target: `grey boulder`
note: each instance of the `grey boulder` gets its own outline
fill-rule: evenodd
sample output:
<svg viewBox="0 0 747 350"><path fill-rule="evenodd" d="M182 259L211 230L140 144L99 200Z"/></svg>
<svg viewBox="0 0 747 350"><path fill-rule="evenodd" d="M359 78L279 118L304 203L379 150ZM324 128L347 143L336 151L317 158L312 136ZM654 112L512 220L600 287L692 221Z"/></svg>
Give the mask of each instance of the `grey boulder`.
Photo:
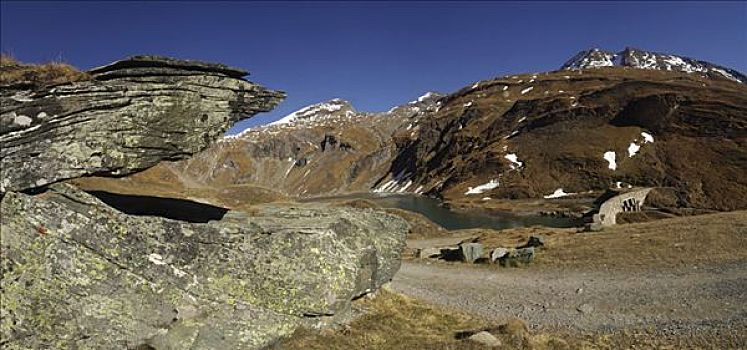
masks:
<svg viewBox="0 0 747 350"><path fill-rule="evenodd" d="M525 248L520 248L508 250L507 254L504 254L501 258L497 258L500 265L508 267L514 267L518 266L522 264L528 264L532 262L535 257L535 247L529 247Z"/></svg>
<svg viewBox="0 0 747 350"><path fill-rule="evenodd" d="M473 263L481 258L483 250L482 244L478 243L463 243L459 245L462 261L469 263Z"/></svg>
<svg viewBox="0 0 747 350"><path fill-rule="evenodd" d="M492 334L486 331L481 331L471 335L468 339L471 341L490 347L497 347L502 345L502 342L496 337Z"/></svg>
<svg viewBox="0 0 747 350"><path fill-rule="evenodd" d="M199 224L156 217L125 215L70 185L54 184L45 193L35 196L13 192L6 193L1 203L2 273L0 280L2 308L0 328L5 349L54 348L257 349L268 345L302 325L317 327L342 321L348 317L351 301L389 281L398 269L408 227L405 221L397 217L368 209L263 207L255 216L230 211L221 219Z"/></svg>
<svg viewBox="0 0 747 350"><path fill-rule="evenodd" d="M509 254L509 249L500 247L499 248L495 248L491 253L491 263L496 263L501 259L507 255Z"/></svg>

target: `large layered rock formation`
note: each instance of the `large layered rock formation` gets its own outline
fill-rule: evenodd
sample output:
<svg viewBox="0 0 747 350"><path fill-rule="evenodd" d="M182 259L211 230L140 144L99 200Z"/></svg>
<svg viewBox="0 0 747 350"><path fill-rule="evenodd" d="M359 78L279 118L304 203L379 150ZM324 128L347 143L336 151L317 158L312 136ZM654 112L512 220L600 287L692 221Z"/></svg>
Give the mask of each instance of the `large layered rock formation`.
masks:
<svg viewBox="0 0 747 350"><path fill-rule="evenodd" d="M255 209L252 215L194 203L165 202L164 198L128 197L97 193L100 199L69 184L49 183L82 175L101 174L120 175L150 166L160 160L184 157L203 148L240 118L271 108L283 95L239 79L247 73L224 66L143 56L91 71L95 80L57 86L44 91L3 90L3 99L16 101L3 106L2 163L3 196L0 205L0 336L4 349L73 349L254 349L267 346L301 325L322 326L347 320L352 300L380 287L397 272L408 226L402 219L372 210L277 206ZM175 215L153 216L170 209ZM188 215L196 210L202 215Z"/></svg>
<svg viewBox="0 0 747 350"><path fill-rule="evenodd" d="M0 96L0 192L37 187L86 174L124 175L150 167L164 159L181 159L204 149L236 121L273 108L283 99L284 93L269 90L243 79L247 72L222 65L149 56L137 56L92 70L90 80L50 87L6 86Z"/></svg>

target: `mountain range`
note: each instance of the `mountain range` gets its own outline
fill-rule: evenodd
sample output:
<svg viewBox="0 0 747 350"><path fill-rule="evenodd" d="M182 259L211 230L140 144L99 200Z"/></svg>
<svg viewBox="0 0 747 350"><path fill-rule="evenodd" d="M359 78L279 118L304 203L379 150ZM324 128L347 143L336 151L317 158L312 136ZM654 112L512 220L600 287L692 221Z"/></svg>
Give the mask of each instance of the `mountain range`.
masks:
<svg viewBox="0 0 747 350"><path fill-rule="evenodd" d="M455 205L482 206L505 199L556 200L571 196L592 196L611 188L634 186L657 187L656 204L667 207L712 210L747 209L747 77L736 70L686 57L628 48L620 52L593 49L581 51L555 71L511 75L478 81L450 94L427 93L418 99L385 112L358 112L349 101L335 99L306 107L272 123L229 136L188 160L165 163L125 179L84 179L91 188L99 181L123 181L132 184L158 184L166 191L183 192L187 189L219 189L218 198L263 201L294 197L326 196L358 192L413 193L437 197Z"/></svg>

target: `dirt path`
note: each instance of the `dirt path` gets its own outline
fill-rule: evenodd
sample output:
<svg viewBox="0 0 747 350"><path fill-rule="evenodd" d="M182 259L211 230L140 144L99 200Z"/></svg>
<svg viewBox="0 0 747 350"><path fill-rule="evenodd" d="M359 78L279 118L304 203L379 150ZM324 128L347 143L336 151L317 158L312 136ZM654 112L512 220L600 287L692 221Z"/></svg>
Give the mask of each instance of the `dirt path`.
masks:
<svg viewBox="0 0 747 350"><path fill-rule="evenodd" d="M405 261L393 282L393 288L402 293L433 303L449 306L499 321L514 316L521 318L536 329L593 331L608 331L655 326L658 332L677 334L705 331L747 332L747 262L734 263L716 267L696 266L640 270L606 270L602 267L585 270L534 266L527 268L505 268Z"/></svg>

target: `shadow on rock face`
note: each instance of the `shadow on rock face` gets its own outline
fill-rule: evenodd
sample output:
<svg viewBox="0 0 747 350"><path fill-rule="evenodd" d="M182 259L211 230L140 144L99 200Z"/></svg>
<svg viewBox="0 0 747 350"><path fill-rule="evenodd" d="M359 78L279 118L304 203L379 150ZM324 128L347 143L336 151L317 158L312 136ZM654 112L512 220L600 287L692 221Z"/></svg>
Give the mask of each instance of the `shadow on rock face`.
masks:
<svg viewBox="0 0 747 350"><path fill-rule="evenodd" d="M206 223L212 220L221 220L228 210L228 209L201 203L180 199L146 196L128 195L118 194L101 191L91 191L89 193L108 205L123 213L131 215L150 216L157 216L170 219L196 223Z"/></svg>

